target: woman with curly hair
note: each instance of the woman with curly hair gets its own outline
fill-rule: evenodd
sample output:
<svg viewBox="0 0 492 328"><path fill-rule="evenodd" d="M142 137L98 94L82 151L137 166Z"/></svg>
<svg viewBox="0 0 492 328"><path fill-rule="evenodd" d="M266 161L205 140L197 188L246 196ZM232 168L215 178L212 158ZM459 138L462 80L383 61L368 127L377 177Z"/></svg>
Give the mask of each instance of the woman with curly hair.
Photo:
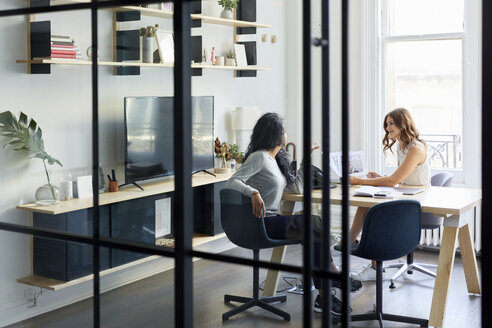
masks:
<svg viewBox="0 0 492 328"><path fill-rule="evenodd" d="M393 151L393 147L396 143L396 149L398 168L389 176L382 176L374 172L369 172L366 179L355 177L350 177L350 184L355 185L388 186L392 187L398 184L417 186L429 186L431 181L430 165L427 155L427 149L425 141L419 138L419 134L411 115L407 109L401 108L397 108L388 113L385 117L383 125L385 133L383 140L384 152L388 150ZM350 232L351 243L356 242L356 238L362 230L365 216L369 208L359 207L355 215ZM368 266L363 271L351 277L362 281L376 280L375 264Z"/></svg>
<svg viewBox="0 0 492 328"><path fill-rule="evenodd" d="M266 113L256 122L242 165L226 183L226 188L238 191L246 196L251 197L253 213L257 218L263 218L268 236L274 239L293 239L303 241L304 215L290 215L284 216L278 214L280 201L284 191L298 193L303 193L303 171L301 162L301 168L297 173L291 168L286 150L284 148L287 138L282 120L277 113ZM313 215L312 219L314 231L314 263L316 267L320 267L320 246L322 231L322 222L319 216ZM341 302L331 294L332 300L331 312L336 316L341 314ZM314 312L322 312L322 300L319 294L315 300ZM352 281L351 291L361 290L362 284L357 281ZM319 290L321 284L320 279L314 279L315 288ZM333 287L342 287L338 281L333 281ZM337 269L330 258L332 271ZM312 144L312 151L320 147L316 144Z"/></svg>

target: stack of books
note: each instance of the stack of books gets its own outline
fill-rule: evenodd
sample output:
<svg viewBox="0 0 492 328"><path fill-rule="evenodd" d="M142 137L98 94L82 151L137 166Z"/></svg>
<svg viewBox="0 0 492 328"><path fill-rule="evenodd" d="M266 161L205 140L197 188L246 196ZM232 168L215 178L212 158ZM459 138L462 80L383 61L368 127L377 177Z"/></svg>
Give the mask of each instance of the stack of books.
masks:
<svg viewBox="0 0 492 328"><path fill-rule="evenodd" d="M75 43L73 39L68 36L56 35L51 35L51 59L62 59L75 60L81 58L80 51Z"/></svg>

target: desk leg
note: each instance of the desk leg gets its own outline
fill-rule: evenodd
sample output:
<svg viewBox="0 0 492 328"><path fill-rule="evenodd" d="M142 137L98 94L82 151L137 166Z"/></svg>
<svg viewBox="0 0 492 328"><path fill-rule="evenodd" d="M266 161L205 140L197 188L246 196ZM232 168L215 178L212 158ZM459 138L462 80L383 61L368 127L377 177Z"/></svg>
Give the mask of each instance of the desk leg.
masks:
<svg viewBox="0 0 492 328"><path fill-rule="evenodd" d="M477 294L481 294L480 282L474 248L468 223L460 228L458 236L460 249L468 291L470 293Z"/></svg>
<svg viewBox="0 0 492 328"><path fill-rule="evenodd" d="M263 292L263 297L275 296L278 285L279 279L279 271L275 270L269 269L267 275L265 284ZM278 246L273 249L271 258L271 262L281 263L283 261L286 251L287 246Z"/></svg>
<svg viewBox="0 0 492 328"><path fill-rule="evenodd" d="M429 320L429 326L442 327L443 323L448 292L455 255L458 228L454 227L447 227L445 226L443 230L443 234L439 257L435 283Z"/></svg>

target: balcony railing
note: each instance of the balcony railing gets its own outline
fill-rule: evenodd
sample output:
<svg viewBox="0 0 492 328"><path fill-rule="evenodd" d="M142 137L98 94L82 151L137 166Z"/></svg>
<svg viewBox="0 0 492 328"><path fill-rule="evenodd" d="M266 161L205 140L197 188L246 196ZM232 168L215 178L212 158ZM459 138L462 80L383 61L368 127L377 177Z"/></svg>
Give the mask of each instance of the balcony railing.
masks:
<svg viewBox="0 0 492 328"><path fill-rule="evenodd" d="M462 155L461 136L454 134L423 134L419 136L425 140L427 144L430 163L432 168L460 168L462 165Z"/></svg>

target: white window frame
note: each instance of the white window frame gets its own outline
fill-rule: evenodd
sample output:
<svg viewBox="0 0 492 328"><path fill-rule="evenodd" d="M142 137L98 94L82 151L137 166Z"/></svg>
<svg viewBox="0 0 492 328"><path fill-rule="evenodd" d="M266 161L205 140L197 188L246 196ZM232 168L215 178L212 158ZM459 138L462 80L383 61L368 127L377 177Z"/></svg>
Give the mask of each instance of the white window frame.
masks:
<svg viewBox="0 0 492 328"><path fill-rule="evenodd" d="M462 70L463 74L462 89L462 152L463 160L461 169L433 169L432 174L442 171L447 171L454 175L453 184L479 188L481 181L481 0L465 0L464 20L465 24L463 33L447 33L427 35L427 39L462 39ZM381 141L383 137L382 121L384 117L385 102L384 85L384 41L425 39L418 36L389 36L381 37L382 26L387 26L381 22L385 0L364 0L362 4L363 23L362 28L362 88L363 92L362 98L363 136L363 147L369 167L385 174L390 174L394 171L395 167L385 167Z"/></svg>

